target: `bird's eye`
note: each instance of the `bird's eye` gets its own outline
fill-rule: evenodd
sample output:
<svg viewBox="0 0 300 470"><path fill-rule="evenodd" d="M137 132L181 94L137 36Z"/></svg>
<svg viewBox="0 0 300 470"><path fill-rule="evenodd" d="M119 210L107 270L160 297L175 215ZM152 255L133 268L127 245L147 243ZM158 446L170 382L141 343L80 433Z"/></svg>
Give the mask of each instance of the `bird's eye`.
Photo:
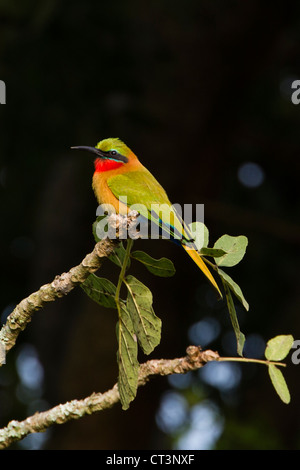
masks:
<svg viewBox="0 0 300 470"><path fill-rule="evenodd" d="M117 154L118 153L114 150L110 151L110 153L111 156L116 156Z"/></svg>

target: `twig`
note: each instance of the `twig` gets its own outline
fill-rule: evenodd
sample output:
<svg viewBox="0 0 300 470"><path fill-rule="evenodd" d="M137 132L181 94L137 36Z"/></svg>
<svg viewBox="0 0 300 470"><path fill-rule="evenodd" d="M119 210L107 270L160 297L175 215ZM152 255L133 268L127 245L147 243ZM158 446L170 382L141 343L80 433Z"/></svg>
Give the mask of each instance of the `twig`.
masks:
<svg viewBox="0 0 300 470"><path fill-rule="evenodd" d="M55 277L53 281L40 287L40 289L21 301L15 308L8 317L6 322L1 329L0 334L0 342L7 353L14 345L20 332L25 329L27 325L31 320L34 312L42 308L45 303L53 301L60 297L66 295L79 284L84 282L87 277L92 273L98 270L102 264L104 258L108 257L112 252L116 243L108 239L104 239L96 244L93 251L87 255L79 265L73 268L68 272Z"/></svg>
<svg viewBox="0 0 300 470"><path fill-rule="evenodd" d="M267 366L272 365L276 366L275 365L283 367L286 367L286 364L281 362L266 360L252 358L238 357L221 357L217 360L220 362L237 362L250 363L263 364Z"/></svg>
<svg viewBox="0 0 300 470"><path fill-rule="evenodd" d="M116 289L115 298L115 302L117 307L119 324L118 330L118 335L119 353L121 357L121 345L122 343L121 338L122 334L121 321L122 311L120 301L120 293L122 285L123 284L125 275L129 259L130 259L130 252L132 248L133 244L133 240L129 239L128 238L125 256L119 277Z"/></svg>
<svg viewBox="0 0 300 470"><path fill-rule="evenodd" d="M130 211L126 217L118 214L112 214L109 218L109 225L113 226L115 237L113 240L106 238L98 242L91 253L87 255L79 265L73 268L68 272L55 277L51 283L43 285L39 290L33 293L19 303L7 318L5 325L3 325L0 331L0 368L5 362L5 355L15 344L19 334L23 331L31 320L34 312L42 308L47 302L51 302L67 294L79 284L83 283L90 274L98 270L102 264L103 260L111 254L119 237L124 238L131 225L136 219L137 215L137 211Z"/></svg>
<svg viewBox="0 0 300 470"><path fill-rule="evenodd" d="M81 400L73 400L57 406L44 412L36 413L23 421L12 420L5 428L0 429L0 449L6 448L11 444L24 438L29 434L39 432L45 432L52 424L63 424L68 421L78 419L82 417L111 407L120 400L117 384L114 384L113 388L104 393L95 393ZM144 385L151 377L159 375L163 376L176 373L180 374L199 369L208 362L219 358L218 353L208 350L203 352L198 346L189 346L185 357L173 359L150 360L140 366L139 375L138 386Z"/></svg>

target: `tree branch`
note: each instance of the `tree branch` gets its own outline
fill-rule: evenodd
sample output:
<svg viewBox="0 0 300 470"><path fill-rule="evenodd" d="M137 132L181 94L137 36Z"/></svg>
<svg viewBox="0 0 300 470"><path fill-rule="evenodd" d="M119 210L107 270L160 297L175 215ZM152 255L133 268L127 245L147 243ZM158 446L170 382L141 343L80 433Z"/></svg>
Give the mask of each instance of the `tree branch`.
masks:
<svg viewBox="0 0 300 470"><path fill-rule="evenodd" d="M55 277L52 282L41 286L39 290L33 293L19 303L8 317L5 325L1 328L0 335L0 346L7 352L14 346L20 332L25 329L27 325L31 320L34 312L42 308L45 303L53 301L60 297L66 295L79 284L84 282L87 277L92 273L98 270L102 264L104 258L108 257L112 252L115 246L115 242L108 239L104 239L96 244L92 252L87 255L78 266L74 267L68 272ZM3 364L0 360L0 366Z"/></svg>
<svg viewBox="0 0 300 470"><path fill-rule="evenodd" d="M117 384L114 384L113 388L104 393L95 393L81 400L74 400L65 403L43 412L37 413L21 422L14 420L9 423L6 428L0 429L0 449L6 448L11 444L24 438L29 434L39 432L45 432L52 424L63 424L68 421L78 419L86 415L98 412L111 407L120 400ZM138 383L138 387L146 384L151 377L159 375L163 376L173 374L182 374L203 367L207 362L220 359L218 353L210 350L202 351L198 346L189 346L185 357L173 359L150 360L140 366Z"/></svg>
<svg viewBox="0 0 300 470"><path fill-rule="evenodd" d="M85 257L79 265L56 277L51 283L43 285L40 289L21 301L8 317L0 332L0 365L5 362L5 353L11 349L15 344L19 334L31 320L34 312L40 309L46 304L66 295L79 284L83 283L89 275L100 268L104 259L112 254L117 240L104 239L96 244L93 251ZM57 406L44 412L36 413L22 421L13 420L4 428L0 430L0 449L6 448L12 443L20 440L31 433L42 432L48 429L52 424L62 424L70 420L76 419L111 407L120 400L117 383L113 388L104 393L95 393L81 400L74 400ZM199 347L189 346L185 357L168 360L164 359L148 361L140 366L138 382L138 386L142 386L152 377L158 375L168 375L176 373L183 373L200 368L209 361L219 359L219 355L212 351L202 351ZM136 213L132 212L126 216L115 215L113 221L117 237L125 230L129 230L131 222L136 218Z"/></svg>

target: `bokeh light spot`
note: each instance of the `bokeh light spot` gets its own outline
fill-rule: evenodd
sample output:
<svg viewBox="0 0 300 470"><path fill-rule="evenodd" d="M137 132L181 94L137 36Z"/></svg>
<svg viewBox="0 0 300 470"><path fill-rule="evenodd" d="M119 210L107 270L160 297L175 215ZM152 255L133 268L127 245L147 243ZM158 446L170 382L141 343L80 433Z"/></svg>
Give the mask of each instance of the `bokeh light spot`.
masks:
<svg viewBox="0 0 300 470"><path fill-rule="evenodd" d="M265 175L263 170L261 166L256 163L252 162L246 162L239 167L238 172L238 178L241 183L245 186L249 188L256 188L260 186L263 182L265 178Z"/></svg>

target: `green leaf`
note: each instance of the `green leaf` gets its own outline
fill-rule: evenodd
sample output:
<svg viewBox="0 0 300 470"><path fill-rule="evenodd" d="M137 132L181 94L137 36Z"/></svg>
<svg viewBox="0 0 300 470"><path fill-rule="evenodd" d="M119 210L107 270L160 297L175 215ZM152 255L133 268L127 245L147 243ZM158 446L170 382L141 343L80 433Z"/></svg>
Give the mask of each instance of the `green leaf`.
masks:
<svg viewBox="0 0 300 470"><path fill-rule="evenodd" d="M117 324L117 328L118 348L117 357L119 373L118 380L118 387L121 403L124 410L128 409L130 402L134 400L137 390L138 380L139 364L137 358L138 349L136 335L135 336L133 325L130 314L123 303L121 305L121 317Z"/></svg>
<svg viewBox="0 0 300 470"><path fill-rule="evenodd" d="M229 312L231 321L233 327L237 342L237 353L241 356L243 356L243 349L245 341L245 337L244 335L240 330L240 329L235 308L231 293L227 283L223 282L224 287L225 291L226 299Z"/></svg>
<svg viewBox="0 0 300 470"><path fill-rule="evenodd" d="M102 238L98 238L100 237L97 235L97 225L99 222L100 224L102 220L107 218L107 215L101 215L103 216L98 216L92 226L92 230L95 241L98 243ZM107 225L107 229L108 231L108 227Z"/></svg>
<svg viewBox="0 0 300 470"><path fill-rule="evenodd" d="M206 247L208 246L209 238L209 232L207 227L201 222L192 222L188 227L190 232L192 232L192 235L195 241L196 246L198 251L202 248Z"/></svg>
<svg viewBox="0 0 300 470"><path fill-rule="evenodd" d="M215 258L217 257L221 257L225 255L226 253L224 250L212 248L206 248L204 247L200 249L199 253L203 256L210 256Z"/></svg>
<svg viewBox="0 0 300 470"><path fill-rule="evenodd" d="M265 352L265 356L268 360L273 361L280 361L284 359L287 355L292 347L294 342L294 339L292 335L279 335L269 340Z"/></svg>
<svg viewBox="0 0 300 470"><path fill-rule="evenodd" d="M140 262L144 264L145 267L152 273L158 276L163 277L172 277L175 273L175 269L174 265L171 260L164 257L158 260L154 259L146 253L142 251L136 251L131 253L131 257Z"/></svg>
<svg viewBox="0 0 300 470"><path fill-rule="evenodd" d="M283 402L287 404L290 402L290 395L286 382L282 373L275 365L272 364L268 366L268 368L269 374L273 385L277 393Z"/></svg>
<svg viewBox="0 0 300 470"><path fill-rule="evenodd" d="M126 306L131 318L135 332L141 347L146 354L150 354L156 346L160 343L161 335L161 321L155 314L152 305L152 293L147 287L134 277L129 274L124 281L128 291L127 303Z"/></svg>
<svg viewBox="0 0 300 470"><path fill-rule="evenodd" d="M97 243L101 240L100 239L97 235L96 230L97 224L100 218L98 217L95 222L94 222L92 226L92 230L94 238Z"/></svg>
<svg viewBox="0 0 300 470"><path fill-rule="evenodd" d="M227 235L224 235L218 239L214 245L214 249L222 249L227 253L223 256L215 260L218 266L224 266L231 267L239 263L244 256L246 251L246 248L248 244L248 239L244 235L235 237Z"/></svg>
<svg viewBox="0 0 300 470"><path fill-rule="evenodd" d="M112 282L107 279L99 277L92 273L85 281L81 286L81 287L89 297L102 306L109 308L116 308L115 299L114 300L116 290L116 286Z"/></svg>
<svg viewBox="0 0 300 470"><path fill-rule="evenodd" d="M243 305L246 310L248 311L249 309L249 305L244 296L241 289L235 281L226 273L222 270L218 268L218 272L223 281L226 283L234 294Z"/></svg>
<svg viewBox="0 0 300 470"><path fill-rule="evenodd" d="M118 266L121 267L123 266L125 259L126 251L122 242L120 242L114 249L113 253L109 256L110 261L111 261ZM128 269L130 265L130 259L128 259L128 263L127 264L126 269Z"/></svg>

